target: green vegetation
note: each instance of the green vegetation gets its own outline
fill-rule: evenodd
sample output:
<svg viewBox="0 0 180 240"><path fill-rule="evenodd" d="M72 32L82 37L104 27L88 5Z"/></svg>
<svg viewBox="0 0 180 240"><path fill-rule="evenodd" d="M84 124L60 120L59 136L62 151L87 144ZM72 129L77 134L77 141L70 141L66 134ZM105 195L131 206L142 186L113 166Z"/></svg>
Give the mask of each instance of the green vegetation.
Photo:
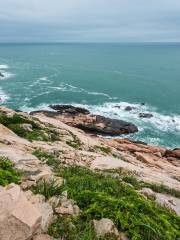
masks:
<svg viewBox="0 0 180 240"><path fill-rule="evenodd" d="M180 176L173 176L174 179L180 182Z"/></svg>
<svg viewBox="0 0 180 240"><path fill-rule="evenodd" d="M0 158L0 185L4 186L8 185L8 184L13 182L14 183L19 183L20 179L20 173L18 171L13 168L13 165L10 160L9 160L5 158Z"/></svg>
<svg viewBox="0 0 180 240"><path fill-rule="evenodd" d="M111 154L112 152L110 147L99 146L95 146L95 148L100 150L101 151L106 154Z"/></svg>
<svg viewBox="0 0 180 240"><path fill-rule="evenodd" d="M69 132L73 138L73 140L66 141L66 144L76 149L77 149L81 150L82 144L76 135L69 131Z"/></svg>
<svg viewBox="0 0 180 240"><path fill-rule="evenodd" d="M113 240L117 239L113 236L107 236L104 238L97 237L95 233L94 229L91 223L91 222L84 221L84 219L80 217L70 217L58 216L58 217L55 223L50 226L48 233L52 236L58 239L58 238L62 236L67 240Z"/></svg>
<svg viewBox="0 0 180 240"><path fill-rule="evenodd" d="M35 122L17 114L15 114L11 116L7 116L5 113L1 112L0 113L0 123L10 129L19 136L27 139L31 141L33 140L48 141L53 141L60 140L52 130L46 128L42 129L39 124L38 124ZM32 126L32 130L30 131L28 131L23 128L23 124L29 124Z"/></svg>
<svg viewBox="0 0 180 240"><path fill-rule="evenodd" d="M46 152L39 150L34 151L33 153L37 158L43 162L44 162L48 165L51 166L56 169L59 165L60 164L60 160L55 157L54 156L54 155L46 153Z"/></svg>
<svg viewBox="0 0 180 240"><path fill-rule="evenodd" d="M66 240L77 239L88 239L86 240L96 239L93 234L92 229L87 227L93 219L109 218L113 220L119 230L125 233L132 240L178 240L180 237L180 227L179 229L180 218L175 213L156 205L152 200L147 200L138 193L131 187L116 179L94 172L84 168L72 166L73 167L58 168L56 174L66 179L65 186L61 187L61 191L68 190L68 197L76 200L78 205L82 211L81 215L72 220L76 230L73 236L70 234L68 228L66 232L63 226L66 225L66 218L62 224L60 220L50 226L49 233L55 237L59 237L66 236ZM84 226L81 230L79 224ZM92 233L91 237L88 236L88 235ZM85 237L87 231L87 236Z"/></svg>
<svg viewBox="0 0 180 240"><path fill-rule="evenodd" d="M37 184L37 185L32 188L33 193L35 194L39 194L44 195L46 199L48 199L53 196L58 195L60 195L61 191L61 188L57 186L56 186L54 182L50 183L46 181L42 181Z"/></svg>
<svg viewBox="0 0 180 240"><path fill-rule="evenodd" d="M76 149L80 149L81 148L81 144L78 142L70 141L66 141L66 145L67 144L72 147Z"/></svg>
<svg viewBox="0 0 180 240"><path fill-rule="evenodd" d="M161 185L149 183L146 183L142 181L139 181L135 176L131 175L127 176L122 177L122 180L126 182L131 184L136 190L139 190L146 187L147 188L151 188L154 192L161 193L170 194L170 195L175 197L180 198L180 191L179 191L175 189L170 188L162 184Z"/></svg>

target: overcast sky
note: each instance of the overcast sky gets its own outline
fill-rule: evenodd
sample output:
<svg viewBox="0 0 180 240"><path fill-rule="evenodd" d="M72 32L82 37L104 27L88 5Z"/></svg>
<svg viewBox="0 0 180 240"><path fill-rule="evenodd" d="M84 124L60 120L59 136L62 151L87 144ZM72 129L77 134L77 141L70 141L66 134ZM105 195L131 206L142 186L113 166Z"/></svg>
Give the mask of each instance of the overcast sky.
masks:
<svg viewBox="0 0 180 240"><path fill-rule="evenodd" d="M162 42L180 41L180 0L0 0L0 42L15 41L22 42L26 41L31 42L54 42L75 42L125 42L164 41Z"/></svg>

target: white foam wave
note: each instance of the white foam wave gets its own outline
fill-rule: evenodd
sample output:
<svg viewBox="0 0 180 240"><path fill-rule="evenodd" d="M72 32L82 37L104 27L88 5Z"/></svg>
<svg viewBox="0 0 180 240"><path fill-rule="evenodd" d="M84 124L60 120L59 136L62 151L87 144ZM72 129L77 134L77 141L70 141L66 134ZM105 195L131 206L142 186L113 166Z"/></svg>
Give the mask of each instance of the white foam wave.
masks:
<svg viewBox="0 0 180 240"><path fill-rule="evenodd" d="M96 92L87 92L87 94L92 95L104 96L110 98L111 98L110 95L104 93Z"/></svg>
<svg viewBox="0 0 180 240"><path fill-rule="evenodd" d="M1 77L0 80L5 80L10 78L14 76L15 75L11 73L4 70L4 69L8 69L9 67L8 65L4 64L0 64L0 70L4 77ZM1 104L7 101L9 98L2 88L1 86L0 91L0 104Z"/></svg>
<svg viewBox="0 0 180 240"><path fill-rule="evenodd" d="M82 105L85 107L89 109L92 113L102 115L108 117L119 119L132 122L138 126L140 131L144 131L142 130L147 127L150 128L156 129L162 132L171 132L176 133L180 132L180 115L167 115L159 113L156 108L151 106L142 104L134 103L133 104L125 102L115 103L108 102L101 105ZM150 113L154 116L151 118L141 118L139 117L139 113ZM135 108L131 111L127 111L124 109L128 106Z"/></svg>
<svg viewBox="0 0 180 240"><path fill-rule="evenodd" d="M89 110L93 114L101 115L107 117L118 119L133 123L138 127L139 131L137 134L132 134L120 137L127 137L136 140L140 140L152 145L171 147L178 147L178 139L180 139L180 115L166 115L158 112L156 108L151 106L137 103L119 102L115 103L107 102L101 105L76 104L72 102L73 103L67 103L79 107L83 107ZM47 106L50 104L42 104L33 109L25 106L21 109L25 111L44 110L52 110ZM143 113L145 112L152 113L153 117L148 119L149 118L143 118L145 119L139 117L139 113ZM177 139L172 142L168 142L165 138L169 135L173 137L173 139ZM133 111L127 111L124 109L128 106L134 107ZM63 102L59 103L53 104L64 104Z"/></svg>
<svg viewBox="0 0 180 240"><path fill-rule="evenodd" d="M0 69L8 69L10 67L6 64L0 64Z"/></svg>
<svg viewBox="0 0 180 240"><path fill-rule="evenodd" d="M24 105L19 109L25 112L29 112L28 113L33 111L44 110L55 111L49 107L49 104L44 103L37 106L38 107L33 107L25 105Z"/></svg>
<svg viewBox="0 0 180 240"><path fill-rule="evenodd" d="M0 72L5 76L1 78L0 79L3 80L8 79L13 77L16 75L14 74L9 72L3 71Z"/></svg>
<svg viewBox="0 0 180 240"><path fill-rule="evenodd" d="M1 104L7 101L8 97L9 98L1 88L0 89L0 104Z"/></svg>
<svg viewBox="0 0 180 240"><path fill-rule="evenodd" d="M43 76L45 77L40 77L39 80L42 81L48 81L49 82L50 81L47 76Z"/></svg>
<svg viewBox="0 0 180 240"><path fill-rule="evenodd" d="M83 93L90 95L95 95L107 97L109 99L115 99L113 98L109 95L105 93L100 92L96 92L85 90L85 89L74 86L73 85L62 82L59 86L55 86L54 88L54 86L50 87L49 88L62 91L65 92Z"/></svg>

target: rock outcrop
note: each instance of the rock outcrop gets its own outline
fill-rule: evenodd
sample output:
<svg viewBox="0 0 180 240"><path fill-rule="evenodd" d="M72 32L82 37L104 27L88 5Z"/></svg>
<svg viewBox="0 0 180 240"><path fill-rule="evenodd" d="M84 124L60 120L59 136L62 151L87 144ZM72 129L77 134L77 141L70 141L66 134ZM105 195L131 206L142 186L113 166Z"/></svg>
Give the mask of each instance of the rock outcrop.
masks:
<svg viewBox="0 0 180 240"><path fill-rule="evenodd" d="M25 240L29 239L37 232L41 230L42 214L26 199L25 194L21 191L19 186L12 184L4 188L3 187L0 191L0 239L3 240L7 240L18 239Z"/></svg>
<svg viewBox="0 0 180 240"><path fill-rule="evenodd" d="M87 118L87 121L80 122L75 124L75 127L77 127L83 130L93 133L105 135L115 136L119 135L124 134L134 133L138 131L138 128L133 124L121 120L106 118L106 117L95 115L97 116L92 116Z"/></svg>
<svg viewBox="0 0 180 240"><path fill-rule="evenodd" d="M99 134L109 136L117 136L117 135L133 133L138 132L138 128L133 124L125 121L114 119L109 118L98 115L91 115L89 111L85 109L77 107L74 107L70 105L56 105L50 107L57 111L56 112L48 111L39 111L31 112L32 115L35 115L39 113L42 113L47 116L50 117L56 118L69 125L74 127L79 128L87 132L95 134Z"/></svg>

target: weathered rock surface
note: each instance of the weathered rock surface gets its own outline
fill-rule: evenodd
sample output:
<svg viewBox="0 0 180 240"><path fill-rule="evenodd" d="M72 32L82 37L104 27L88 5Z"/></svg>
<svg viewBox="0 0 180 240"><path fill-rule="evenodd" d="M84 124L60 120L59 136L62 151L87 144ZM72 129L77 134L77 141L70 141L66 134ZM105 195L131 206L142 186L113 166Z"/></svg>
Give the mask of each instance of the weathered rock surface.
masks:
<svg viewBox="0 0 180 240"><path fill-rule="evenodd" d="M140 193L148 198L153 198L154 197L155 199L155 193L151 190L153 189L148 188L144 188L139 191Z"/></svg>
<svg viewBox="0 0 180 240"><path fill-rule="evenodd" d="M45 198L44 196L39 194L35 195L29 190L30 191L25 192L26 197L31 204L36 208L41 215L41 230L42 232L46 232L48 228L48 226L52 223L53 219L53 210L51 205L47 202L45 202Z"/></svg>
<svg viewBox="0 0 180 240"><path fill-rule="evenodd" d="M19 186L12 184L5 188L1 189L0 192L0 239L3 240L9 240L16 239L25 240L29 239L37 232L41 230L41 226L42 216L40 212L29 202L22 191L21 191Z"/></svg>
<svg viewBox="0 0 180 240"><path fill-rule="evenodd" d="M54 239L50 236L46 234L40 234L35 236L34 235L33 240L52 240Z"/></svg>
<svg viewBox="0 0 180 240"><path fill-rule="evenodd" d="M58 213L64 215L72 215L74 216L79 215L80 211L79 207L76 204L74 200L71 199L67 200L69 199L65 200L67 199L61 199L61 206L55 209L56 213Z"/></svg>
<svg viewBox="0 0 180 240"><path fill-rule="evenodd" d="M20 125L25 131L32 132L33 130L32 129L32 125L30 124L22 124Z"/></svg>
<svg viewBox="0 0 180 240"><path fill-rule="evenodd" d="M119 237L119 233L117 229L112 221L113 220L111 220L107 218L103 218L100 220L94 220L92 221L93 223L94 228L96 232L97 236L103 237L108 234L111 234L115 236L115 237Z"/></svg>

